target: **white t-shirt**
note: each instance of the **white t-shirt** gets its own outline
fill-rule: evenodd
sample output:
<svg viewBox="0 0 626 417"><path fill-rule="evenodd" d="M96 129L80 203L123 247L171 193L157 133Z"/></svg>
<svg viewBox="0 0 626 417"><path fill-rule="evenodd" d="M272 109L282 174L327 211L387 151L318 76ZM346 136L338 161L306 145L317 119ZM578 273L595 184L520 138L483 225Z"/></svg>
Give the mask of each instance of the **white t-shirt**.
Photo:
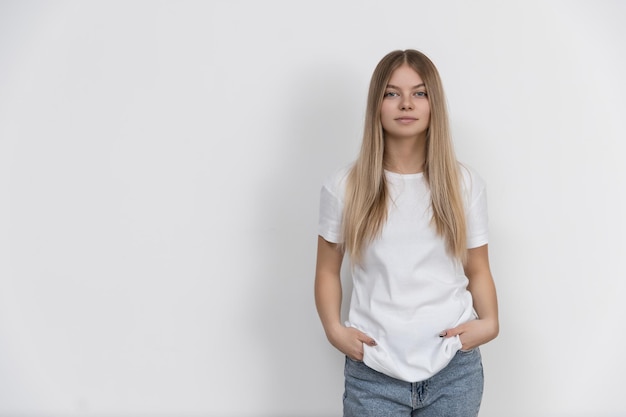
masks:
<svg viewBox="0 0 626 417"><path fill-rule="evenodd" d="M364 361L370 368L404 381L415 382L427 379L445 367L461 347L460 338L440 338L440 332L476 318L471 295L467 289L468 280L460 263L447 252L444 239L436 233L432 220L430 190L422 173L405 175L385 171L390 197L387 220L379 237L364 248L362 263L352 268L353 289L347 325L357 328L376 340L377 346L364 345ZM471 169L461 166L469 248L480 247L488 242L486 191L484 181ZM319 226L319 235L329 242L342 243L341 227L348 166L337 171L326 180L321 190Z"/></svg>

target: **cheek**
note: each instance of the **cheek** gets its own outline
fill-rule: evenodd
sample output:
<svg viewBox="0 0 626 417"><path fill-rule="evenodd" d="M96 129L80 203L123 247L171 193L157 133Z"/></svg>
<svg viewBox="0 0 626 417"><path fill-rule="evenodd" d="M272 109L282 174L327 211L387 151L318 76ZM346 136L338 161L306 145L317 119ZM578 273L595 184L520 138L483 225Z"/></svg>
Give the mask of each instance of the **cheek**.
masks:
<svg viewBox="0 0 626 417"><path fill-rule="evenodd" d="M387 101L383 101L383 103L380 109L380 115L381 119L385 118L389 113L390 112L388 103Z"/></svg>
<svg viewBox="0 0 626 417"><path fill-rule="evenodd" d="M389 124L384 117L383 118L381 114L381 118L380 121L382 129L386 132L388 129Z"/></svg>
<svg viewBox="0 0 626 417"><path fill-rule="evenodd" d="M390 112L383 106L380 111L380 120L384 127L385 124L391 116L390 117Z"/></svg>

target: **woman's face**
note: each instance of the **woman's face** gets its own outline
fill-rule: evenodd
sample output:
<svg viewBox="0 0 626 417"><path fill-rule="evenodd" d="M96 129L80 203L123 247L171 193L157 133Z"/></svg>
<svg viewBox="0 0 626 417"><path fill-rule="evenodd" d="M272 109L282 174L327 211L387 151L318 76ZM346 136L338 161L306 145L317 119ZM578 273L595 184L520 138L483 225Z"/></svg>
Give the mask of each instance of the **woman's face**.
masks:
<svg viewBox="0 0 626 417"><path fill-rule="evenodd" d="M382 126L385 133L385 140L425 138L430 119L430 105L424 84L419 74L406 64L404 64L392 72L392 73L385 91L380 114Z"/></svg>

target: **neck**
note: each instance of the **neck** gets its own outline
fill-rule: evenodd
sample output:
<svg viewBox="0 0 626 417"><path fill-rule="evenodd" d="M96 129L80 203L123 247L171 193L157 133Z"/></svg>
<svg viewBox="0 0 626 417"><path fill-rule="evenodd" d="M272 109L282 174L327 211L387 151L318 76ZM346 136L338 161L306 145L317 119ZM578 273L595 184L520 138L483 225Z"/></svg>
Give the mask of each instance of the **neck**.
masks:
<svg viewBox="0 0 626 417"><path fill-rule="evenodd" d="M384 160L384 168L390 171L402 174L410 174L423 172L424 168L426 153L425 137L421 138L399 140L395 139L385 141Z"/></svg>

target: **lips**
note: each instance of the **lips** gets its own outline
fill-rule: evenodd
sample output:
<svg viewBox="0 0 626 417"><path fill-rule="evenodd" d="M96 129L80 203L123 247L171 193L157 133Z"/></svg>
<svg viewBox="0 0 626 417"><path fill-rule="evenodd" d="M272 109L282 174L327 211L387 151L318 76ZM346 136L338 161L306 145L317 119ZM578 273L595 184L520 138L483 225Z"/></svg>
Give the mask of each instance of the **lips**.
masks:
<svg viewBox="0 0 626 417"><path fill-rule="evenodd" d="M418 119L411 117L399 117L401 118L396 118L395 120L401 123L411 123L417 120L419 120Z"/></svg>

